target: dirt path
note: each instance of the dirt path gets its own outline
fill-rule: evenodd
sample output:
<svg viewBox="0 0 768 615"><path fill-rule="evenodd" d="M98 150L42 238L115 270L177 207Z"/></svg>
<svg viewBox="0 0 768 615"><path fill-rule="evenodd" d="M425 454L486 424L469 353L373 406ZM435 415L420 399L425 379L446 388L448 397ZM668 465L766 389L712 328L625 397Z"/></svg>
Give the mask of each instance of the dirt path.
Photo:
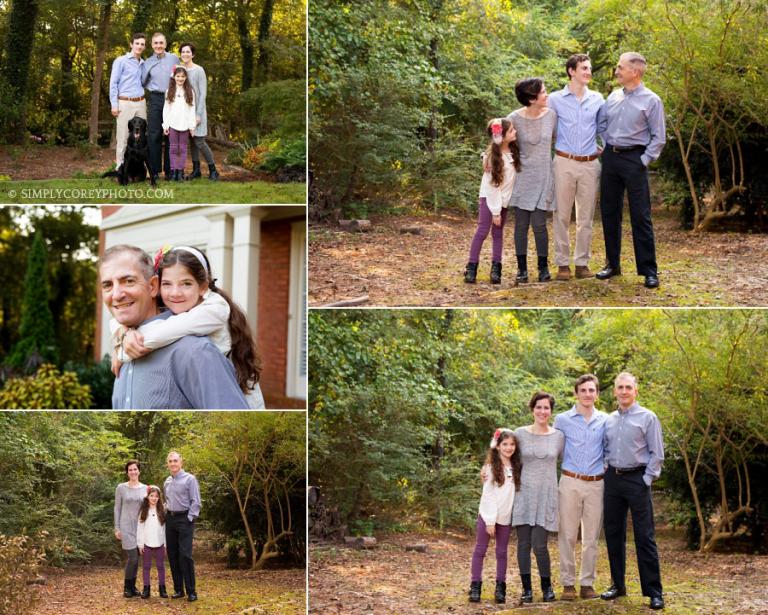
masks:
<svg viewBox="0 0 768 615"><path fill-rule="evenodd" d="M642 287L642 278L636 275L628 219L624 224L622 269L625 275L606 281L593 279L514 285L515 263L511 224L505 230L504 270L501 286L492 286L488 281L490 262L490 236L483 246L477 285L464 284L462 276L468 249L476 224L474 218L452 214L372 218L372 231L365 233L348 233L331 224L311 225L309 243L309 302L312 307L367 295L365 306L527 306L535 307L602 306L768 306L768 235L733 233L695 235L680 229L674 212L658 207L654 211L661 289L649 290ZM592 270L600 269L605 258L599 214L594 224ZM401 233L402 227L420 226L421 235ZM529 262L536 263L532 237L529 243ZM549 220L551 270L551 225Z"/></svg>
<svg viewBox="0 0 768 615"><path fill-rule="evenodd" d="M466 614L508 612L543 613L573 613L648 614L648 598L641 598L633 544L628 541L628 596L612 603L600 600L542 603L537 580L534 584L534 604L524 607L518 606L519 584L513 538L509 554L508 601L505 606L492 603L495 563L491 547L485 563L482 602L478 605L470 605L467 600L469 562L474 543L471 536L443 533L379 536L379 548L369 551L359 551L328 543L313 544L310 548L310 615L359 614ZM666 608L665 613L742 614L768 613L768 600L765 589L768 578L768 556L717 554L701 555L686 550L679 532L660 530L658 534ZM596 591L606 590L609 579L608 564L604 544L601 540ZM556 539L550 539L550 550L555 581L559 578ZM427 553L405 551L404 546L414 542L427 543Z"/></svg>

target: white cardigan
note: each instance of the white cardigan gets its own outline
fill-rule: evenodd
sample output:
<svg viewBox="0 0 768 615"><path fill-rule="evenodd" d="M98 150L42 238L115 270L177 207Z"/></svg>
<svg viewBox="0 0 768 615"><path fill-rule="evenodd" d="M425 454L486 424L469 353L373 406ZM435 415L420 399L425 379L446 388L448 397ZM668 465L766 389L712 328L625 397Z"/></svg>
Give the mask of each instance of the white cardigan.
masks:
<svg viewBox="0 0 768 615"><path fill-rule="evenodd" d="M515 487L510 468L502 486L497 485L494 481L492 466L488 464L483 467L486 478L483 484L483 489L479 509L479 513L486 526L497 524L510 526L515 493Z"/></svg>
<svg viewBox="0 0 768 615"><path fill-rule="evenodd" d="M503 162L503 180L499 186L493 185L491 172L485 171L482 178L479 194L480 198L486 198L486 204L493 215L500 215L502 208L507 208L510 201L515 181L516 173L511 152L502 152ZM483 163L485 166L487 156L483 155Z"/></svg>
<svg viewBox="0 0 768 615"><path fill-rule="evenodd" d="M191 105L187 104L183 88L177 88L173 104L165 99L163 110L163 119L162 126L164 130L171 128L181 132L196 129L196 118L194 96L193 91L193 101Z"/></svg>
<svg viewBox="0 0 768 615"><path fill-rule="evenodd" d="M145 546L153 548L161 547L165 545L165 526L159 522L155 508L150 506L147 516L146 521L138 521L137 530L137 547L142 548Z"/></svg>

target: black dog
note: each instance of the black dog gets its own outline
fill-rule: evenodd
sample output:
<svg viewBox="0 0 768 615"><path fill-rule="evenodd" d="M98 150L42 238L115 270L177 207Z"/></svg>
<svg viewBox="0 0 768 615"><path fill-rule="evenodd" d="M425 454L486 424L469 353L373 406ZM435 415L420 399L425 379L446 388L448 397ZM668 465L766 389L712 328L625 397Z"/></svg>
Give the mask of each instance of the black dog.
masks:
<svg viewBox="0 0 768 615"><path fill-rule="evenodd" d="M114 171L104 173L102 177L116 176L120 185L126 185L130 182L141 182L146 180L148 173L152 187L156 185L155 178L149 165L148 153L147 124L145 119L135 116L128 123L129 134L122 164Z"/></svg>

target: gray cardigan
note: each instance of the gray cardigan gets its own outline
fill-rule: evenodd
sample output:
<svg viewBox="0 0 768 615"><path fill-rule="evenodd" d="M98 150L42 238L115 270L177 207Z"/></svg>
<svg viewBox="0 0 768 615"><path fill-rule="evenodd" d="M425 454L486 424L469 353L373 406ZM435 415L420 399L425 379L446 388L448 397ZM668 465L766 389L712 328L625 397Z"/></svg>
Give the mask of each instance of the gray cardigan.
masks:
<svg viewBox="0 0 768 615"><path fill-rule="evenodd" d="M194 134L196 136L206 136L208 132L207 125L207 112L206 108L207 86L207 78L204 70L200 65L196 65L188 71L188 78L195 95L195 108L196 116L201 118L201 122L197 127Z"/></svg>
<svg viewBox="0 0 768 615"><path fill-rule="evenodd" d="M136 488L129 487L127 482L118 484L115 493L114 518L114 529L120 531L122 536L121 540L123 549L128 550L135 549L137 545L136 535L138 522L139 510L144 498L147 494L147 486L142 483Z"/></svg>

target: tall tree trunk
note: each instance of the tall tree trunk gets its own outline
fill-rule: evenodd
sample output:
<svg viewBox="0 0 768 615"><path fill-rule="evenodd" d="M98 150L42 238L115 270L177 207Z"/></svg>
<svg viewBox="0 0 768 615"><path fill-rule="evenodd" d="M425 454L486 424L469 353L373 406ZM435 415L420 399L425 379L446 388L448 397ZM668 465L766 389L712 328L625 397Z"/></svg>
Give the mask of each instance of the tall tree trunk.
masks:
<svg viewBox="0 0 768 615"><path fill-rule="evenodd" d="M151 33L146 32L152 8L153 0L135 0L134 19L131 28L131 33L135 33L144 32L147 36L151 36Z"/></svg>
<svg viewBox="0 0 768 615"><path fill-rule="evenodd" d="M94 76L91 88L91 94L89 118L89 144L96 145L98 141L98 130L100 95L100 90L104 67L109 33L112 5L112 0L105 0L102 5L97 33L96 46L96 57L94 65Z"/></svg>
<svg viewBox="0 0 768 615"><path fill-rule="evenodd" d="M68 111L71 116L77 116L78 108L78 99L73 74L73 70L74 54L69 53L68 45L61 52L60 56L61 68L61 76L59 89L60 93L59 98L61 109Z"/></svg>
<svg viewBox="0 0 768 615"><path fill-rule="evenodd" d="M265 0L260 20L257 43L259 52L256 70L256 85L263 85L267 81L270 59L270 55L268 47L268 41L270 34L274 5L274 0Z"/></svg>
<svg viewBox="0 0 768 615"><path fill-rule="evenodd" d="M238 34L242 57L241 86L241 92L245 92L253 86L254 61L254 44L250 37L248 18L247 13L250 0L239 0L236 13Z"/></svg>
<svg viewBox="0 0 768 615"><path fill-rule="evenodd" d="M5 63L3 70L11 96L5 103L15 105L15 113L9 114L13 117L5 128L5 135L8 142L23 143L26 124L26 108L29 72L34 36L34 30L39 8L39 0L12 0L6 38Z"/></svg>

